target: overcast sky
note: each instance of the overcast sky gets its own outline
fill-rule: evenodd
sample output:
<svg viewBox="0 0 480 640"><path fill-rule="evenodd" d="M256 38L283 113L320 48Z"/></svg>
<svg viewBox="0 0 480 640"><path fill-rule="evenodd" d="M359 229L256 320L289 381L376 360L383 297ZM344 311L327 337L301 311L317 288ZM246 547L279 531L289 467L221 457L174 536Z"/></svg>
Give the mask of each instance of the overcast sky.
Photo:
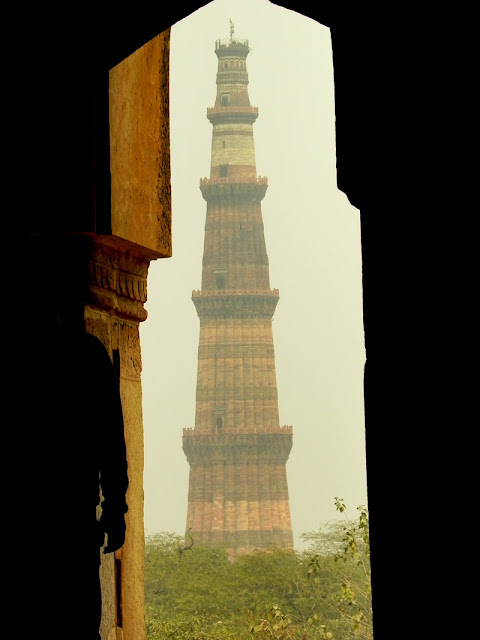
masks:
<svg viewBox="0 0 480 640"><path fill-rule="evenodd" d="M314 21L264 0L216 0L172 27L170 94L171 124L173 257L151 262L148 278L147 321L141 324L143 403L145 439L145 529L147 535L162 531L184 534L186 521L189 466L182 450L182 428L194 426L199 320L190 297L193 289L200 289L206 206L199 188L200 177L209 177L212 127L206 117L206 108L215 104L217 63L214 40L230 38L230 18L234 24L236 38L248 39L251 51L247 59L250 103L260 109L254 128L257 174L268 177L268 188L262 207L272 288L279 288L280 298L274 315L273 328L281 425L294 425L293 447L287 466L293 533L298 548L302 532L314 530L338 515L334 507L334 496L343 497L354 516L358 505L367 503L363 392L364 350L360 221L359 212L336 187L334 88L330 30Z"/></svg>

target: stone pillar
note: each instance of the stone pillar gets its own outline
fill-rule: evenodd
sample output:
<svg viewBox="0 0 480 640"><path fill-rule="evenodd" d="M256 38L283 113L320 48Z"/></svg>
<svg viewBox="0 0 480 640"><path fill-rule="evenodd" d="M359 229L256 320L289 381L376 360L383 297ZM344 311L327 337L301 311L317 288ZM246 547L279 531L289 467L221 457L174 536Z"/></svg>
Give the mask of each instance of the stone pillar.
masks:
<svg viewBox="0 0 480 640"><path fill-rule="evenodd" d="M144 462L141 376L141 353L139 335L139 323L147 318L143 305L146 300L146 282L149 260L125 251L97 238L94 245L90 268L90 299L85 311L86 330L100 339L109 351L119 375L128 463L129 485L127 496L128 511L126 515L127 530L125 544L115 555L102 555L102 591L103 597L102 638L107 638L112 629L117 627L123 631L125 638L142 638L144 590L143 580L144 544L143 498L143 466Z"/></svg>
<svg viewBox="0 0 480 640"><path fill-rule="evenodd" d="M108 558L102 570L102 585L105 606L101 640L110 640L110 635L117 640L145 640L144 579L143 467L144 463L141 375L141 354L138 325L148 317L144 306L147 296L147 272L151 260L171 256L171 213L169 119L169 29L155 37L109 71L110 164L111 174L111 217L109 235L94 235L94 248L90 268L90 302L85 311L87 330L100 338L109 351L119 370L129 474L127 525L125 544L115 555L113 563Z"/></svg>

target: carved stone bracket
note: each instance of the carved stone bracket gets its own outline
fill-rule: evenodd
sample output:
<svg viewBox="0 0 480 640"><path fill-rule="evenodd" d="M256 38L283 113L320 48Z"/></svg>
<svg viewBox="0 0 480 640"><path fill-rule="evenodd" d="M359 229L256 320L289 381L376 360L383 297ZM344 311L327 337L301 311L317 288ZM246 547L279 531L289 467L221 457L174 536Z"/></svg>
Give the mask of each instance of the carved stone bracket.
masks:
<svg viewBox="0 0 480 640"><path fill-rule="evenodd" d="M263 399L271 399L278 400L278 393L276 387L257 386L259 385L248 387L243 385L235 386L230 386L224 385L222 388L226 398L235 398L240 400ZM196 395L197 402L210 400L215 401L218 396L218 390L214 387L206 388L197 388Z"/></svg>
<svg viewBox="0 0 480 640"><path fill-rule="evenodd" d="M128 251L122 250L96 242L90 264L90 306L115 315L122 318L139 322L144 321L147 317L147 311L143 308L147 298L147 277L149 262L148 258L142 258Z"/></svg>

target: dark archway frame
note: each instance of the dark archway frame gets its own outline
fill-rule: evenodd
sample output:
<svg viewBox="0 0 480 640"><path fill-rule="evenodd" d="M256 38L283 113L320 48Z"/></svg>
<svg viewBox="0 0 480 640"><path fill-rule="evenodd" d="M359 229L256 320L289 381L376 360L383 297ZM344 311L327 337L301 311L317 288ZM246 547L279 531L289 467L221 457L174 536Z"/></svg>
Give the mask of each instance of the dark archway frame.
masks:
<svg viewBox="0 0 480 640"><path fill-rule="evenodd" d="M406 395L402 371L395 366L402 355L390 345L402 339L397 307L403 293L397 290L401 265L395 263L394 249L398 248L394 226L400 212L408 218L408 211L399 211L404 199L391 186L397 184L399 170L405 170L393 144L395 126L393 101L397 85L392 79L399 68L395 27L390 23L379 28L375 11L336 4L285 1L274 3L304 15L330 28L332 39L335 86L337 185L360 211L363 271L364 324L367 359L365 371L365 400L367 472L372 548L374 620L376 634L390 620L396 598L386 594L387 588L396 593L390 573L392 565L390 550L396 513L409 482L399 456L412 441L403 438L405 409L398 405ZM137 4L129 11L103 5L68 16L68 24L52 21L41 33L37 63L43 71L30 88L37 98L34 120L35 142L31 150L32 161L39 170L31 190L32 228L55 229L64 209L63 204L74 190L77 196L69 212L73 232L89 224L84 214L96 219L97 232L109 234L110 189L108 107L108 71L155 36L208 3L179 1L166 9L154 3ZM71 145L78 151L67 167L62 161ZM42 213L38 212L38 201L50 203ZM95 192L93 209L88 198L93 185ZM48 105L41 99L48 95Z"/></svg>
<svg viewBox="0 0 480 640"><path fill-rule="evenodd" d="M372 128L373 113L368 111L367 95L375 96L375 88L372 84L373 69L368 67L374 57L377 38L371 38L375 30L370 16L357 9L341 10L320 2L316 9L312 3L284 1L274 3L304 15L330 28L332 39L335 85L337 185L361 213L365 339L368 359L365 374L366 433L369 505L371 526L375 633L381 633L378 611L385 612L381 596L385 577L380 568L383 543L379 542L386 522L382 522L381 502L384 498L377 489L382 485L385 467L377 457L382 429L377 400L373 399L379 392L376 381L374 350L380 336L370 323L369 287L370 283L369 241L375 224L369 225L380 189L376 180L369 179L370 168L377 165L372 159L375 137L382 133ZM97 105L96 119L104 124L97 131L98 165L104 167L105 186L97 190L109 211L109 176L107 172L109 153L108 141L103 138L108 129L108 103L103 100L108 94L108 71L150 39L196 10L208 3L204 2L181 3L169 7L168 14L160 9L149 10L144 20L137 14L132 21L130 15L123 20L117 16L110 27L98 31L96 42L98 52L93 62L100 99ZM380 126L381 118L376 114L376 124ZM103 208L99 201L99 212ZM372 407L368 401L372 397Z"/></svg>

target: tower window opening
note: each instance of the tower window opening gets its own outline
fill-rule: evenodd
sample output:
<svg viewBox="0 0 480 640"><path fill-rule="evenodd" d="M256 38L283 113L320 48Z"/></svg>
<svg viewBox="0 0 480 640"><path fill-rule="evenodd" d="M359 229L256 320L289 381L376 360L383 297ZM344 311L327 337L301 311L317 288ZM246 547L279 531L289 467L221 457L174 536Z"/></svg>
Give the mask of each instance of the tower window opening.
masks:
<svg viewBox="0 0 480 640"><path fill-rule="evenodd" d="M226 107L227 106L229 105L229 94L222 94L221 97L221 105Z"/></svg>
<svg viewBox="0 0 480 640"><path fill-rule="evenodd" d="M223 418L220 416L219 415L216 419L216 425L217 429L221 430L223 427Z"/></svg>
<svg viewBox="0 0 480 640"><path fill-rule="evenodd" d="M223 148L225 148L225 140L223 140Z"/></svg>
<svg viewBox="0 0 480 640"><path fill-rule="evenodd" d="M226 164L222 165L220 165L220 177L227 177L228 175L228 165Z"/></svg>
<svg viewBox="0 0 480 640"><path fill-rule="evenodd" d="M225 276L223 275L217 275L216 278L216 285L217 289L225 289Z"/></svg>

